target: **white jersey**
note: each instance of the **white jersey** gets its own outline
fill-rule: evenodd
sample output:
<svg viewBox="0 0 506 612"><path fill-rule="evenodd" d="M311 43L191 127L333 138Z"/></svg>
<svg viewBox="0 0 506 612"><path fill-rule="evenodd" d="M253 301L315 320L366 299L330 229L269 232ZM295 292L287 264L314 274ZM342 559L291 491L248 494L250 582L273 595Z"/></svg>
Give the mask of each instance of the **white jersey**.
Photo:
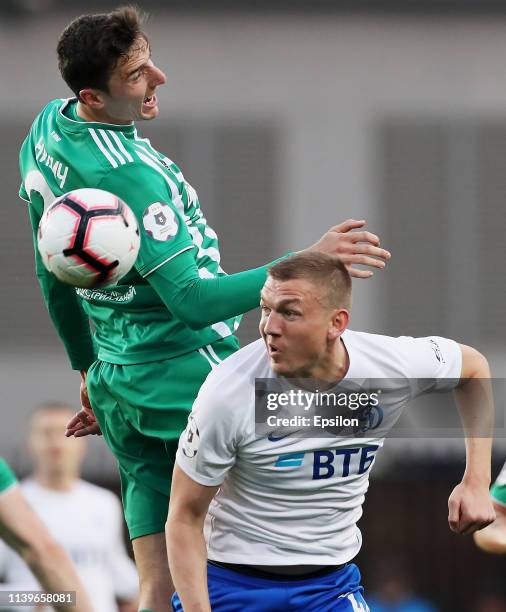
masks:
<svg viewBox="0 0 506 612"><path fill-rule="evenodd" d="M229 563L263 565L329 565L349 562L361 548L361 534L356 524L362 514L362 506L368 485L369 473L384 438L267 436L255 434L255 379L276 378L270 367L264 342L260 339L235 353L213 370L201 388L193 407L188 426L181 436L176 460L180 468L195 482L208 486L222 485L210 505L204 528L209 559ZM454 388L460 379L462 358L459 344L443 338L395 338L347 330L342 337L349 356L349 369L344 380L384 378L393 379L398 387L392 397L402 406L417 393ZM410 379L428 379L434 382L417 388Z"/></svg>
<svg viewBox="0 0 506 612"><path fill-rule="evenodd" d="M34 510L46 525L51 534L64 548L74 563L83 584L88 593L95 612L117 612L116 597L130 599L138 596L138 578L134 564L128 556L122 538L122 515L120 502L114 494L107 490L81 480L77 481L69 492L60 492L44 488L30 478L21 482L22 492ZM18 555L4 544L0 542L0 574L7 584L0 587L15 590L37 590L41 588L28 567ZM33 608L23 608L28 611Z"/></svg>

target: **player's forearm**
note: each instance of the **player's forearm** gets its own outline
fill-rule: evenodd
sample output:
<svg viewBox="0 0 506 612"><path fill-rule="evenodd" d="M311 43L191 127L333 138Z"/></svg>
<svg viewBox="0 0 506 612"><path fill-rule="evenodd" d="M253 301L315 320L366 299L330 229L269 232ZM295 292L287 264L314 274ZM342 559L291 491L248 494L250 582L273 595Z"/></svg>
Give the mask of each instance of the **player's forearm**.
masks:
<svg viewBox="0 0 506 612"><path fill-rule="evenodd" d="M493 395L488 362L481 354L473 350L463 351L463 377L459 386L454 393L465 436L466 450L466 467L463 479L479 486L489 486L491 475L491 453L493 432L494 410Z"/></svg>
<svg viewBox="0 0 506 612"><path fill-rule="evenodd" d="M18 487L14 487L3 495L0 501L0 535L10 547L16 551L30 568L46 592L76 591L77 601L77 606L69 604L54 607L59 612L91 612L91 608L80 581L68 557L60 545L56 543L40 520L29 506Z"/></svg>
<svg viewBox="0 0 506 612"><path fill-rule="evenodd" d="M466 465L463 480L488 489L491 479L491 461L493 414L493 408L492 401L485 400L486 390L482 389L479 393L473 392L466 396L462 390L456 391L457 401L465 435ZM471 395L481 395L482 399L477 403Z"/></svg>
<svg viewBox="0 0 506 612"><path fill-rule="evenodd" d="M203 279L198 276L192 254L188 251L175 258L173 264L169 263L153 273L148 279L172 313L193 329L199 329L244 313L257 307L259 302L260 291L265 281L268 269L274 262L261 267L230 275L207 279ZM192 274L189 270L192 265L195 270Z"/></svg>
<svg viewBox="0 0 506 612"><path fill-rule="evenodd" d="M48 541L42 546L33 546L24 550L23 558L39 581L45 592L50 593L59 593L67 591L75 591L76 595L75 604L52 604L56 612L92 612L90 602L70 561L61 546L52 541Z"/></svg>
<svg viewBox="0 0 506 612"><path fill-rule="evenodd" d="M173 517L169 514L166 526L166 532L167 550L171 575L175 588L178 594L185 612L211 612L207 584L207 550L200 522L186 522Z"/></svg>
<svg viewBox="0 0 506 612"><path fill-rule="evenodd" d="M73 369L86 371L96 358L88 319L79 304L73 287L63 285L48 274L38 277L39 283L49 315L58 334L63 343Z"/></svg>

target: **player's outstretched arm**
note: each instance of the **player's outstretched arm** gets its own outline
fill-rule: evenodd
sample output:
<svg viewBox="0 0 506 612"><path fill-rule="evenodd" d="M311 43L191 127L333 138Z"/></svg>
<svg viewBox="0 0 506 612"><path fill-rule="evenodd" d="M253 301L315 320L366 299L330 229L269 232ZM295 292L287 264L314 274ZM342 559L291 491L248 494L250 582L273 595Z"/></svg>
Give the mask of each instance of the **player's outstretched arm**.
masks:
<svg viewBox="0 0 506 612"><path fill-rule="evenodd" d="M0 495L0 536L22 557L47 593L58 593L64 591L76 591L76 605L70 604L53 604L54 609L58 612L92 612L91 606L70 560L60 545L55 542L44 525L29 506L17 485L10 488Z"/></svg>
<svg viewBox="0 0 506 612"><path fill-rule="evenodd" d="M244 313L258 307L260 291L265 281L268 269L275 261L261 267L230 275L213 278L201 278L191 250L185 250L148 275L148 280L172 313L178 318L193 329L199 329ZM361 270L350 267L359 264L383 268L390 255L387 251L379 247L379 237L365 231L353 232L352 229L364 227L365 221L349 220L340 225L335 226L325 233L319 241L306 250L311 251L316 250L341 257L354 276L366 278L372 275L372 271Z"/></svg>
<svg viewBox="0 0 506 612"><path fill-rule="evenodd" d="M166 534L167 550L171 575L177 592L185 612L211 612L207 584L207 551L203 533L204 520L210 503L219 488L218 486L204 486L194 481L176 464L173 472L169 512L166 527Z"/></svg>
<svg viewBox="0 0 506 612"><path fill-rule="evenodd" d="M466 467L462 481L453 491L449 499L449 525L452 530L465 535L470 534L491 524L496 517L489 493L491 474L491 453L494 409L489 367L486 358L473 348L461 344L462 358L462 367L461 382L454 392L464 431L466 448Z"/></svg>

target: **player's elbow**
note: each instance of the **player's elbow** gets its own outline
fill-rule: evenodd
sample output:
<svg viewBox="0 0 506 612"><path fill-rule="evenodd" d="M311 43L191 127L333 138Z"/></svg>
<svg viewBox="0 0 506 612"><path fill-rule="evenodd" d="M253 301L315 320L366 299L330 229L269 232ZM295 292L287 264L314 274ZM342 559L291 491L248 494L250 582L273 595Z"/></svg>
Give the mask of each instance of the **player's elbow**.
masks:
<svg viewBox="0 0 506 612"><path fill-rule="evenodd" d="M475 378L490 378L490 369L488 361L486 357L476 349L472 347L464 345L460 345L462 356L462 379Z"/></svg>

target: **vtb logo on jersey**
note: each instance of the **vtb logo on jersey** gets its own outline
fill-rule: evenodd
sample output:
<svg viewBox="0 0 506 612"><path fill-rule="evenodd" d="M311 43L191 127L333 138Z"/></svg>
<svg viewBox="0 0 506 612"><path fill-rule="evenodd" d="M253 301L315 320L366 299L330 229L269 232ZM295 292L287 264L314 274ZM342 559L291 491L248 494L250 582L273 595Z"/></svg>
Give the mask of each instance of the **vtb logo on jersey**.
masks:
<svg viewBox="0 0 506 612"><path fill-rule="evenodd" d="M376 453L379 448L379 445L368 445L368 446L353 448L343 448L332 450L320 450L309 453L300 452L282 454L277 457L274 466L278 468L287 468L302 467L306 458L312 457L312 480L328 479L334 476L345 478L356 474L361 475L368 471L371 467L375 459Z"/></svg>

